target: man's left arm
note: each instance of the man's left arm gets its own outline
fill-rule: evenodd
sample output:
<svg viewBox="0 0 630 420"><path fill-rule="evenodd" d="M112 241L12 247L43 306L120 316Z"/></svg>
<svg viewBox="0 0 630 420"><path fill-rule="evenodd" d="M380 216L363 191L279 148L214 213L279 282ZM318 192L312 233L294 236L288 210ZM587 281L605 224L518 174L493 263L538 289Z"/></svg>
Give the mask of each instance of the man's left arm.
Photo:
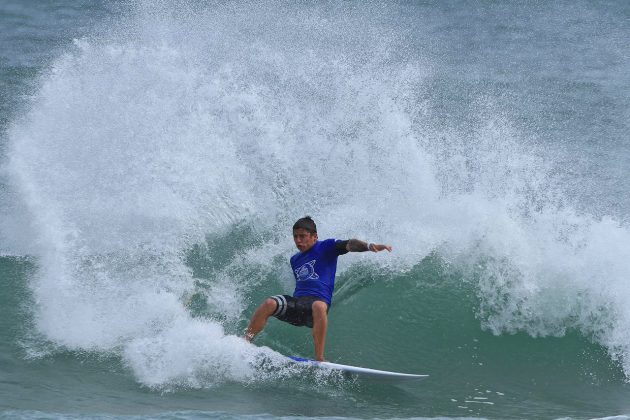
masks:
<svg viewBox="0 0 630 420"><path fill-rule="evenodd" d="M391 253L392 247L391 245L371 243L363 241L356 239L350 239L339 244L341 246L348 252L365 252L367 251L378 252L386 250Z"/></svg>

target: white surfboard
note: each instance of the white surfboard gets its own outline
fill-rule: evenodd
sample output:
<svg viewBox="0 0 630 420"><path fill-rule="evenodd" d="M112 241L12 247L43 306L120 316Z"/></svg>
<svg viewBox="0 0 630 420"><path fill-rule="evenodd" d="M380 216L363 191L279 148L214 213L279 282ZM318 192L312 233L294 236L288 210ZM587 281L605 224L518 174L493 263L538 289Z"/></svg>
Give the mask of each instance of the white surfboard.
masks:
<svg viewBox="0 0 630 420"><path fill-rule="evenodd" d="M381 381L397 382L412 381L418 381L426 378L430 375L422 374L414 374L379 370L346 365L328 362L320 362L308 359L292 356L288 357L295 362L300 363L306 363L311 364L319 368L336 370L363 377L373 379L377 379Z"/></svg>

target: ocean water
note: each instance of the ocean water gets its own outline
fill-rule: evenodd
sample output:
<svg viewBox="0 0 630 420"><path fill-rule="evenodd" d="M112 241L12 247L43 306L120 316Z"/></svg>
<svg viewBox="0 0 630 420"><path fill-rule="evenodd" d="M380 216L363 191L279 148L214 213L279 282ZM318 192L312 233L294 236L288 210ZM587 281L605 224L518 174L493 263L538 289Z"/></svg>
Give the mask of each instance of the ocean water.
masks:
<svg viewBox="0 0 630 420"><path fill-rule="evenodd" d="M288 2L3 0L0 7L0 419L157 419L380 418L629 418L630 405L630 3L623 1ZM414 385L397 386L364 381L292 365L282 355L312 356L311 332L272 320L253 346L239 338L258 303L270 294L291 293L294 282L287 260L295 252L290 229L295 220L308 213L317 220L320 237L357 238L393 244L392 254L351 254L340 258L325 355L333 362L431 375Z"/></svg>

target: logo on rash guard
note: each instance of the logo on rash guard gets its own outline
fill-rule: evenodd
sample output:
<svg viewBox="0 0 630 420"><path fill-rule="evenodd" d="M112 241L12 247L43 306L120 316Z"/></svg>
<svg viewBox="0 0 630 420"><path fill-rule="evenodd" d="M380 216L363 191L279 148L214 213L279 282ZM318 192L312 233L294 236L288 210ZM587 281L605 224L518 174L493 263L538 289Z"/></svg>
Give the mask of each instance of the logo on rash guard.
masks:
<svg viewBox="0 0 630 420"><path fill-rule="evenodd" d="M319 279L319 275L314 271L314 265L316 262L316 260L311 260L301 266L295 270L297 281L314 280Z"/></svg>

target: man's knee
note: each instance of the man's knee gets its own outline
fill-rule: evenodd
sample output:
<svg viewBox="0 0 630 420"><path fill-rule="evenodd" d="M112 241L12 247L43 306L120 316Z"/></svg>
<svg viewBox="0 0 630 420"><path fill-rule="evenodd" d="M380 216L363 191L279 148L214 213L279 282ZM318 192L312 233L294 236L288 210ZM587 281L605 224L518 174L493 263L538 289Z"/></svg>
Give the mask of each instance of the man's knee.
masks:
<svg viewBox="0 0 630 420"><path fill-rule="evenodd" d="M313 316L324 316L327 314L328 306L325 302L321 301L314 301L312 305L312 308Z"/></svg>
<svg viewBox="0 0 630 420"><path fill-rule="evenodd" d="M276 310L278 305L276 301L277 300L275 300L271 298L268 298L263 301L263 303L259 306L264 309L266 313L273 314Z"/></svg>

